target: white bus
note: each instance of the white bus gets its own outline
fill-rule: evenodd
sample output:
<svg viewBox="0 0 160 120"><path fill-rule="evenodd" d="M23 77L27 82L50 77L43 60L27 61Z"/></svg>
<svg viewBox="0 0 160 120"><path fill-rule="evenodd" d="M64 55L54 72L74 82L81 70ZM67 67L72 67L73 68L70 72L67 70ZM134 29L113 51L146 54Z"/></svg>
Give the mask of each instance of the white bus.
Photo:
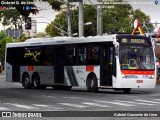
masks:
<svg viewBox="0 0 160 120"><path fill-rule="evenodd" d="M5 64L6 76L6 80L10 82L21 82L25 89L36 88L46 88L46 86L51 86L56 89L61 87L69 89L73 86L87 87L87 91L97 92L99 88L107 88L120 89L127 93L131 92L131 88L154 88L156 84L156 76L155 57L152 40L148 37L137 35L127 35L112 35L89 37L85 38L85 37L78 38L70 37L41 38L33 38L28 40L24 42L14 43L10 43L6 45L6 59Z"/></svg>

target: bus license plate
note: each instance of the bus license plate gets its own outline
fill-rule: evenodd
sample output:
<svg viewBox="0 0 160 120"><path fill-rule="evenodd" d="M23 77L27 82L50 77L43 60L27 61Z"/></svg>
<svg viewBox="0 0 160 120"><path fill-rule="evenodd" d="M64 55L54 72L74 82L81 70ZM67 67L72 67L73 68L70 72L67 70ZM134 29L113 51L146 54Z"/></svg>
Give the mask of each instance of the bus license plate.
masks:
<svg viewBox="0 0 160 120"><path fill-rule="evenodd" d="M136 83L143 83L143 80L137 80Z"/></svg>

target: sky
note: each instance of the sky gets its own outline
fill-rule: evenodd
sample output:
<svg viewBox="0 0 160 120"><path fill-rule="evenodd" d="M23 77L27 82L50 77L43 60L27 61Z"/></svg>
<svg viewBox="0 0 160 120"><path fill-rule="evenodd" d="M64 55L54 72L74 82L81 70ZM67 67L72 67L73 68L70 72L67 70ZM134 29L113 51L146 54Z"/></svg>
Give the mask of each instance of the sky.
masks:
<svg viewBox="0 0 160 120"><path fill-rule="evenodd" d="M159 24L160 22L160 0L158 0L158 4L156 6L155 2L154 4L155 0L124 0L127 1L132 5L133 9L139 9L145 13L145 14L150 16L152 24L153 22L154 24L156 20ZM58 14L58 12L52 10L51 6L48 5L50 4L37 2L36 4L41 10L40 9L39 14L35 15L31 15L32 19L35 19L37 21L37 32L44 32L45 30L45 28L48 24L49 23L55 18L56 14ZM96 4L96 1L98 0L84 0L85 5L87 3L92 4ZM2 25L0 25L0 29L4 29ZM39 22L46 22L44 23L38 23ZM106 0L102 0L104 1ZM109 0L111 1L113 0ZM78 4L77 2L76 4Z"/></svg>

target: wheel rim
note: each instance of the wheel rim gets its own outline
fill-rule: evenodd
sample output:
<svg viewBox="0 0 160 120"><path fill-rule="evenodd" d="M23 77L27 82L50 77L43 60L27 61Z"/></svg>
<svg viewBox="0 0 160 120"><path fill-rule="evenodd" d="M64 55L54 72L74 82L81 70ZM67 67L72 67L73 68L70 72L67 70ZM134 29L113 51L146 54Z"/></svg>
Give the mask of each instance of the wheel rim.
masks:
<svg viewBox="0 0 160 120"><path fill-rule="evenodd" d="M94 85L94 81L95 80L91 79L91 86L93 89Z"/></svg>
<svg viewBox="0 0 160 120"><path fill-rule="evenodd" d="M27 77L25 77L24 81L26 87L29 83L29 78Z"/></svg>
<svg viewBox="0 0 160 120"><path fill-rule="evenodd" d="M39 83L39 81L37 77L35 77L34 82L34 87L38 87Z"/></svg>

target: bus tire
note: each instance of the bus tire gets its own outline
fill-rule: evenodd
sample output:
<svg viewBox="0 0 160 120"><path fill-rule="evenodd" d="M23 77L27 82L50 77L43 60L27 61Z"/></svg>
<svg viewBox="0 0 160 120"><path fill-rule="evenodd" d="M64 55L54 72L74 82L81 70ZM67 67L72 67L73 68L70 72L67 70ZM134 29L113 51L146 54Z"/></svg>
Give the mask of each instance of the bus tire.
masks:
<svg viewBox="0 0 160 120"><path fill-rule="evenodd" d="M33 88L38 89L40 89L41 88L40 83L40 78L38 74L34 74L32 78L32 80Z"/></svg>
<svg viewBox="0 0 160 120"><path fill-rule="evenodd" d="M131 88L124 88L123 91L125 94L129 94L131 90Z"/></svg>
<svg viewBox="0 0 160 120"><path fill-rule="evenodd" d="M87 91L92 92L98 92L98 90L97 79L95 75L90 75L87 80Z"/></svg>
<svg viewBox="0 0 160 120"><path fill-rule="evenodd" d="M22 84L25 89L31 89L32 88L32 84L30 82L29 74L27 73L25 73L22 78Z"/></svg>

